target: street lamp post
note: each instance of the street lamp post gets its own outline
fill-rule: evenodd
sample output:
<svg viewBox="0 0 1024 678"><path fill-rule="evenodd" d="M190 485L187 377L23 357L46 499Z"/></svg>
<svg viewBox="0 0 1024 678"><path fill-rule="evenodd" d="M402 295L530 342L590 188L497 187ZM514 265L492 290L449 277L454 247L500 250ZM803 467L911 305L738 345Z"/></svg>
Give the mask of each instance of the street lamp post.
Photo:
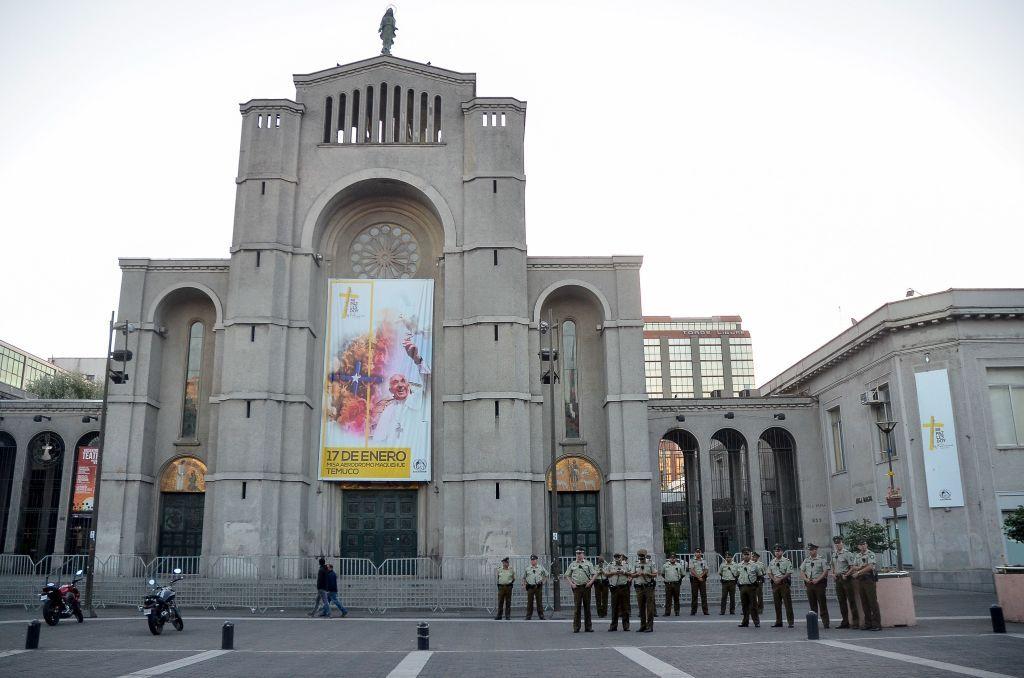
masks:
<svg viewBox="0 0 1024 678"><path fill-rule="evenodd" d="M902 549L900 539L897 510L902 504L902 495L896 491L894 480L894 473L892 463L892 446L891 435L898 422L894 421L880 421L875 424L886 436L886 445L889 483L890 487L886 502L892 511L898 570L903 571Z"/></svg>
<svg viewBox="0 0 1024 678"><path fill-rule="evenodd" d="M542 362L547 362L547 371L543 377L547 379L550 417L550 426L551 484L549 492L549 547L551 558L553 607L554 611L560 611L560 563L558 551L557 498L558 489L557 468L557 450L555 428L555 384L557 377L555 370L555 345L554 336L556 328L552 313L549 309L549 320L540 322L540 334L547 337L547 349L541 348Z"/></svg>

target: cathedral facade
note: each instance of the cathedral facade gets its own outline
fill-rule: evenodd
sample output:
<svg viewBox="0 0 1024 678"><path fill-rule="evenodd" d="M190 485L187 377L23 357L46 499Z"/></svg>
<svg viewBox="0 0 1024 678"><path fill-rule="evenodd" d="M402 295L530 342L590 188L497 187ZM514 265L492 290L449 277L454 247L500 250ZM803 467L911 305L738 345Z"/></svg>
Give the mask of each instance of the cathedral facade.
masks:
<svg viewBox="0 0 1024 678"><path fill-rule="evenodd" d="M335 555L370 558L548 553L550 540L549 482L558 479L557 552L568 553L582 545L590 555L653 546L660 507L657 452L648 443L638 256L529 257L526 241L524 151L526 103L513 98L477 96L475 76L385 55L295 77L296 99L253 99L243 104L234 225L228 258L187 260L123 259L118 321L138 328L118 341L134 354L130 381L110 386L97 541L99 555ZM429 292L419 315L396 315L415 342L395 334L391 355L411 362L401 378L368 372L374 360L332 345L337 302L346 292L344 314L359 285L398 290L406 283ZM385 455L403 449L380 431L386 426L400 432L406 420L395 413L408 390L422 389L423 460L386 478L329 474L324 454L346 456L352 451L329 444L329 433L349 411L365 417L366 454Z"/></svg>

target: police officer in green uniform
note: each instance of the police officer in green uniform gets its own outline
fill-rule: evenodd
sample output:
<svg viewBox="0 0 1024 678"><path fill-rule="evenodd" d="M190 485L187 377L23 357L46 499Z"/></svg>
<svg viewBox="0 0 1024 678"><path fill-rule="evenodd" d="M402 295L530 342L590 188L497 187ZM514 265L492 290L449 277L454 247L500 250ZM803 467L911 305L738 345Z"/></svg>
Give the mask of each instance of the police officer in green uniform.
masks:
<svg viewBox="0 0 1024 678"><path fill-rule="evenodd" d="M854 581L850 575L855 555L845 548L842 536L835 536L833 539L834 547L831 564L831 570L836 582L836 590L842 621L838 628L842 629L851 628L851 617L853 629L859 627L859 616L854 587Z"/></svg>
<svg viewBox="0 0 1024 678"><path fill-rule="evenodd" d="M858 544L858 553L854 555L851 575L854 580L854 587L864 616L862 630L881 631L880 612L877 600L876 587L877 566L875 554L867 548L867 542L862 538Z"/></svg>
<svg viewBox="0 0 1024 678"><path fill-rule="evenodd" d="M609 594L609 587L607 575L605 573L606 562L602 556L597 556L596 567L597 572L593 586L596 599L597 614L599 618L605 618L607 613Z"/></svg>
<svg viewBox="0 0 1024 678"><path fill-rule="evenodd" d="M539 619L544 620L544 609L542 599L542 592L544 583L549 576L549 574L545 568L538 564L538 558L535 554L530 556L530 565L524 572L523 581L527 597L527 604L526 619L531 620L535 603Z"/></svg>
<svg viewBox="0 0 1024 678"><path fill-rule="evenodd" d="M692 559L690 559L689 569L689 573L691 592L691 616L696 615L698 604L698 595L699 597L702 611L704 615L709 615L708 609L706 583L709 571L701 548L697 548Z"/></svg>
<svg viewBox="0 0 1024 678"><path fill-rule="evenodd" d="M649 559L646 549L639 549L637 553L637 563L633 570L633 583L637 593L638 609L641 626L637 632L653 632L655 604L654 599L654 590L657 574L655 567Z"/></svg>
<svg viewBox="0 0 1024 678"><path fill-rule="evenodd" d="M788 626L793 629L794 623L794 617L791 594L791 579L794 568L792 562L785 556L781 545L776 544L774 548L774 557L769 565L768 572L772 582L773 599L776 613L776 622L772 627L782 627L782 606L785 605Z"/></svg>
<svg viewBox="0 0 1024 678"><path fill-rule="evenodd" d="M498 569L497 574L498 601L497 606L497 612L495 620L501 620L504 607L504 616L506 620L510 620L510 615L512 592L513 584L515 580L515 572L509 565L510 559L506 557L502 559L502 567Z"/></svg>
<svg viewBox="0 0 1024 678"><path fill-rule="evenodd" d="M605 571L608 581L611 595L612 613L611 624L607 631L617 631L618 623L621 619L623 631L629 631L630 601L630 567L623 553L614 553L612 563L606 566Z"/></svg>
<svg viewBox="0 0 1024 678"><path fill-rule="evenodd" d="M675 616L679 616L680 598L680 589L681 583L685 569L684 565L678 561L678 554L670 554L668 562L664 563L661 569L661 575L665 584L665 616L670 616L674 607Z"/></svg>
<svg viewBox="0 0 1024 678"><path fill-rule="evenodd" d="M830 621L826 598L826 591L828 576L828 569L824 558L818 555L818 545L811 543L807 543L808 555L803 561L800 566L801 575L806 587L810 609L818 614L822 622L823 628L829 629Z"/></svg>
<svg viewBox="0 0 1024 678"><path fill-rule="evenodd" d="M581 547L576 552L576 560L572 562L566 570L565 576L572 589L574 600L574 619L573 623L574 633L579 633L581 624L581 608L582 608L585 632L593 632L590 603L591 603L591 590L596 574L596 570L592 564L584 558L584 551Z"/></svg>
<svg viewBox="0 0 1024 678"><path fill-rule="evenodd" d="M760 557L760 553L752 551L751 558L757 569L758 577L757 588L755 592L758 614L763 614L764 609L763 592L763 585L767 572L766 568Z"/></svg>
<svg viewBox="0 0 1024 678"><path fill-rule="evenodd" d="M734 570L740 590L741 605L743 613L743 620L739 627L748 627L751 616L755 627L759 628L759 615L757 604L756 590L762 585L757 582L760 578L760 570L758 564L751 559L751 552L749 548L743 548L741 552L741 562L734 565Z"/></svg>
<svg viewBox="0 0 1024 678"><path fill-rule="evenodd" d="M726 610L726 601L728 597L729 615L735 614L736 571L735 570L736 565L733 562L733 555L727 552L724 554L725 562L719 567L719 576L721 580L722 590L720 615L724 615Z"/></svg>

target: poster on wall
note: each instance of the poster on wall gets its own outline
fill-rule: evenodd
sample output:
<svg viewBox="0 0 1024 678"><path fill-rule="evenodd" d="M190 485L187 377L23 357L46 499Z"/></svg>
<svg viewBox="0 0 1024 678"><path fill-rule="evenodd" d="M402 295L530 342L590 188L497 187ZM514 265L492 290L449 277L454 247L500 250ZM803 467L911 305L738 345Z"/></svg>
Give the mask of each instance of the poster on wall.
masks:
<svg viewBox="0 0 1024 678"><path fill-rule="evenodd" d="M96 473L99 451L97 447L78 447L76 474L74 482L73 499L71 513L88 513L93 512L96 482Z"/></svg>
<svg viewBox="0 0 1024 678"><path fill-rule="evenodd" d="M938 369L915 374L921 428L919 432L922 443L929 507L964 507L964 499L947 369Z"/></svg>
<svg viewBox="0 0 1024 678"><path fill-rule="evenodd" d="M428 481L430 477L431 412L433 280L404 280L332 279L328 281L324 386L319 467L320 480L363 481Z"/></svg>

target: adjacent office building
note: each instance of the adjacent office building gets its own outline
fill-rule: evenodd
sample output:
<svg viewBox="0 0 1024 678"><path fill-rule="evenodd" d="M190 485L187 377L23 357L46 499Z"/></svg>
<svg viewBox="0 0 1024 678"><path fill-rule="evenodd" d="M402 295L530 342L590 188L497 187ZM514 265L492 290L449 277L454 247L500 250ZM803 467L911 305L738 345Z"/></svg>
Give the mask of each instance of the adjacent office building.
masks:
<svg viewBox="0 0 1024 678"><path fill-rule="evenodd" d="M703 398L748 395L755 383L752 347L750 333L742 328L741 316L684 317L644 316L644 361L646 389L649 398Z"/></svg>

